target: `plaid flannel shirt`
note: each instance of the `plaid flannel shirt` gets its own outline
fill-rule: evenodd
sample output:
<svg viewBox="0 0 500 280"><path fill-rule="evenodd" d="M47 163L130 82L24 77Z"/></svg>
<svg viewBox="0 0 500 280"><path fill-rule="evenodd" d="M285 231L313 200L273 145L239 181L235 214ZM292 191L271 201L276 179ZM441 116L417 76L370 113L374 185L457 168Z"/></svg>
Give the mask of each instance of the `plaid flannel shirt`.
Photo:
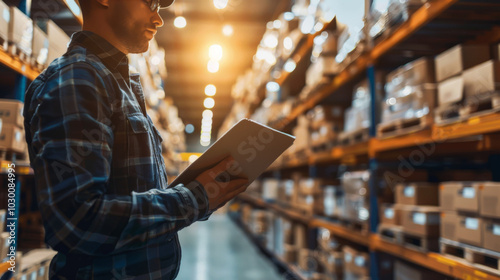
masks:
<svg viewBox="0 0 500 280"><path fill-rule="evenodd" d="M161 153L161 137L148 116L138 74L129 74L128 58L104 39L91 32L85 31L73 34L67 53L53 62L30 86L27 92L24 110L26 139L28 144L30 161L36 177L37 198L45 229L45 242L58 252L50 264L50 279L174 279L178 273L181 255L177 231L200 219L205 219L209 216L207 196L202 186L196 181L167 188L166 170Z"/></svg>

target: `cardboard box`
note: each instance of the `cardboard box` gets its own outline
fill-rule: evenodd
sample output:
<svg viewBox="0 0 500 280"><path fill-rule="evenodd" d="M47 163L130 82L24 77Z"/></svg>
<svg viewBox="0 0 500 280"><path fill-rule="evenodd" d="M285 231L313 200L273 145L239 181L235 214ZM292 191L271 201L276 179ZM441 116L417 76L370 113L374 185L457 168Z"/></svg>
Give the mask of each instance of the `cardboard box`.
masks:
<svg viewBox="0 0 500 280"><path fill-rule="evenodd" d="M31 19L17 8L12 6L10 9L10 14L9 33L8 40L10 44L14 44L17 48L23 52L29 57L31 57L32 51L33 27L33 23Z"/></svg>
<svg viewBox="0 0 500 280"><path fill-rule="evenodd" d="M344 199L344 209L343 214L344 212L343 218L351 221L355 221L365 223L363 222L368 222L370 211L369 213L369 208L368 197L364 196L349 194L345 194Z"/></svg>
<svg viewBox="0 0 500 280"><path fill-rule="evenodd" d="M454 241L458 241L457 234L458 229L458 225L460 221L459 217L456 212L452 211L446 211L441 213L441 220L440 227L441 237L444 238Z"/></svg>
<svg viewBox="0 0 500 280"><path fill-rule="evenodd" d="M457 226L457 235L458 241L475 246L483 246L482 236L483 237L482 231L483 229L482 220L480 217L460 214L459 217L459 222Z"/></svg>
<svg viewBox="0 0 500 280"><path fill-rule="evenodd" d="M500 220L489 219L487 218L483 218L482 227L483 225L483 247L486 249L492 250L498 252L500 252Z"/></svg>
<svg viewBox="0 0 500 280"><path fill-rule="evenodd" d="M462 101L464 96L464 81L462 75L453 77L439 83L438 86L438 102L439 106L442 106L456 103Z"/></svg>
<svg viewBox="0 0 500 280"><path fill-rule="evenodd" d="M448 78L459 74L463 71L477 65L490 59L490 49L488 45L458 45L442 53L435 58L436 74L436 80L439 82L443 81Z"/></svg>
<svg viewBox="0 0 500 280"><path fill-rule="evenodd" d="M348 194L353 194L363 196L367 196L369 188L368 183L370 178L370 174L367 170L365 171L345 172L341 178L341 184L345 193Z"/></svg>
<svg viewBox="0 0 500 280"><path fill-rule="evenodd" d="M435 72L434 61L430 58L424 57L411 62L406 64L389 73L386 78L387 82L385 87L386 91L387 97L392 97L394 92L401 90L407 86L416 86L427 83L435 83Z"/></svg>
<svg viewBox="0 0 500 280"><path fill-rule="evenodd" d="M0 209L0 232L5 231L6 214L7 213L5 209Z"/></svg>
<svg viewBox="0 0 500 280"><path fill-rule="evenodd" d="M486 217L496 218L500 218L500 183L494 182L486 182L482 184L482 189L479 195L479 202L481 206L480 209L480 215Z"/></svg>
<svg viewBox="0 0 500 280"><path fill-rule="evenodd" d="M325 122L335 121L336 122L343 122L344 116L344 110L341 106L323 105L317 105L310 111L312 115L311 120L311 125L315 126L314 125L314 123Z"/></svg>
<svg viewBox="0 0 500 280"><path fill-rule="evenodd" d="M276 179L268 179L270 178L263 180L262 187L262 198L265 199L274 200L278 199L279 193L279 191L280 181Z"/></svg>
<svg viewBox="0 0 500 280"><path fill-rule="evenodd" d="M402 224L405 233L416 235L422 237L440 237L440 213L438 207L424 206L402 206Z"/></svg>
<svg viewBox="0 0 500 280"><path fill-rule="evenodd" d="M10 14L10 10L9 6L2 1L0 0L0 36L3 40L8 41L8 37L10 18L11 18Z"/></svg>
<svg viewBox="0 0 500 280"><path fill-rule="evenodd" d="M337 186L328 185L323 188L323 203L324 215L330 217L338 217L340 214L340 210L343 206L343 201L345 200L340 199L343 194L341 188Z"/></svg>
<svg viewBox="0 0 500 280"><path fill-rule="evenodd" d="M312 250L302 248L298 250L298 267L305 271L317 271L318 267L318 265L317 252Z"/></svg>
<svg viewBox="0 0 500 280"><path fill-rule="evenodd" d="M323 183L324 182L320 179L306 178L308 179L301 179L299 183L299 193L302 195L316 195L321 193L322 191L321 187Z"/></svg>
<svg viewBox="0 0 500 280"><path fill-rule="evenodd" d="M479 213L480 207L480 195L482 191L483 182L445 182L440 184L440 204L441 210L452 211L464 211L470 213Z"/></svg>
<svg viewBox="0 0 500 280"><path fill-rule="evenodd" d="M45 66L47 65L48 54L49 48L49 42L47 34L40 29L37 24L34 23L33 30L33 41L32 50L33 50L32 54L33 62L36 62L38 65Z"/></svg>
<svg viewBox="0 0 500 280"><path fill-rule="evenodd" d="M496 45L493 46L494 59L496 60L500 60L500 44Z"/></svg>
<svg viewBox="0 0 500 280"><path fill-rule="evenodd" d="M424 182L422 183L416 183L400 184L396 185L395 200L397 204L408 205L437 206L439 202L439 189L437 184Z"/></svg>
<svg viewBox="0 0 500 280"><path fill-rule="evenodd" d="M283 258L285 262L290 263L296 263L297 261L297 254L298 248L297 250L296 246L289 244L284 244L284 251Z"/></svg>
<svg viewBox="0 0 500 280"><path fill-rule="evenodd" d="M304 225L300 224L294 224L294 244L297 249L307 248L307 229Z"/></svg>
<svg viewBox="0 0 500 280"><path fill-rule="evenodd" d="M381 213L380 215L382 224L395 225L401 225L401 208L399 205L389 204L382 204L381 209Z"/></svg>
<svg viewBox="0 0 500 280"><path fill-rule="evenodd" d="M344 257L342 252L320 252L320 255L319 260L321 264L323 269L322 270L329 274L336 275L338 278L341 274L342 275L344 264Z"/></svg>
<svg viewBox="0 0 500 280"><path fill-rule="evenodd" d="M475 96L480 94L489 93L500 89L500 61L490 60L485 62L471 68L463 72L464 86L464 92L466 98Z"/></svg>
<svg viewBox="0 0 500 280"><path fill-rule="evenodd" d="M47 23L47 33L49 41L49 50L47 62L49 64L55 59L63 55L67 50L68 45L70 41L70 37L58 26L54 22L49 20Z"/></svg>
<svg viewBox="0 0 500 280"><path fill-rule="evenodd" d="M22 142L25 141L24 135L24 131L16 125L8 124L2 124L2 129L0 133L0 149L9 149L16 152L22 153L24 146Z"/></svg>
<svg viewBox="0 0 500 280"><path fill-rule="evenodd" d="M24 120L23 113L24 103L20 101L12 99L0 99L0 119L2 120L2 124L11 124L16 125L21 128L25 127L24 126Z"/></svg>

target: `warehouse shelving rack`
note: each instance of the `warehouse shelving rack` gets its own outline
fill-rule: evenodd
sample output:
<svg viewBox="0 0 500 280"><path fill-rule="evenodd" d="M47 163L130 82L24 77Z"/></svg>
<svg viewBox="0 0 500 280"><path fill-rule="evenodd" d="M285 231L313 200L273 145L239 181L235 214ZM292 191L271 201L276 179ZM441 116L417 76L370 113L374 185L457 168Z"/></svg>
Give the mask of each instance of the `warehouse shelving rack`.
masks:
<svg viewBox="0 0 500 280"><path fill-rule="evenodd" d="M340 88L362 76L368 77L371 94L371 115L373 121L376 113L375 98L375 72L378 67L392 69L419 57L435 55L459 43L494 43L500 41L500 8L497 1L445 0L430 0L420 8L404 23L391 34L378 42L326 85L317 89L310 98L294 107L290 115L270 124L273 128L289 131L296 119L321 102L339 93ZM279 178L281 172L309 167L310 173L316 173L316 166L324 164L343 164L350 165L367 164L371 173L375 174L381 162L395 160L399 156L407 157L421 145L433 145L434 149L433 156L456 156L458 150L460 154L489 153L492 164L490 168L498 170L500 165L495 159L500 152L500 113L497 112L442 126L433 125L427 129L406 135L385 139L376 138L376 122L370 123L370 140L350 146L338 146L324 152L310 155L303 159L295 159L276 165L269 169L267 176ZM322 227L330 230L333 235L368 247L371 259L370 275L373 280L380 279L377 266L378 253L383 252L458 279L500 280L500 272L497 276L477 269L473 266L434 252L424 253L385 241L375 232L379 222L375 180L369 182L370 206L370 233L366 236L321 217L307 216L281 204L245 194L239 195L234 202L245 202L259 208L267 209L291 220L305 224L312 228ZM310 38L295 52L302 55L307 54L313 46L312 39L317 33ZM291 74L283 72L281 79L275 80L282 85ZM493 180L498 181L500 176L493 171ZM425 44L436 44L435 48L426 48ZM457 32L448 32L451 28L462 29ZM471 30L465 27L471 23L475 29ZM412 53L411 57L405 57L404 53ZM411 44L419 45L412 50ZM297 55L295 58L306 59Z"/></svg>

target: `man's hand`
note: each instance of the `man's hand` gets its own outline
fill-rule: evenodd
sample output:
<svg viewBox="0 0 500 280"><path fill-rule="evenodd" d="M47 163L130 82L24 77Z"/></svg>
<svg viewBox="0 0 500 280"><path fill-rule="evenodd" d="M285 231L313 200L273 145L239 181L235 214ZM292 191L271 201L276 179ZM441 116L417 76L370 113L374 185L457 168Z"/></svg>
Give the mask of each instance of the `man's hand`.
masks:
<svg viewBox="0 0 500 280"><path fill-rule="evenodd" d="M215 166L209 169L200 174L196 179L204 188L207 194L209 202L209 208L211 211L219 208L237 195L245 191L248 185L248 179L241 174L242 169L234 159L230 155Z"/></svg>

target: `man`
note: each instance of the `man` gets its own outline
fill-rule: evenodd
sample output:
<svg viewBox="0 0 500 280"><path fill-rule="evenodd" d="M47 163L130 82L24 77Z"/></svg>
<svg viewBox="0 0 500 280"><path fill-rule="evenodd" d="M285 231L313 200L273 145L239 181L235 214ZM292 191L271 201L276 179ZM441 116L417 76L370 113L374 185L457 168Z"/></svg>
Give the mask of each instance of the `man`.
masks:
<svg viewBox="0 0 500 280"><path fill-rule="evenodd" d="M45 229L45 242L58 252L50 264L50 279L174 279L178 273L181 255L177 231L199 220L205 220L214 211L246 188L248 181L233 175L235 170L232 159L228 158L198 176L194 182L178 185L168 189L164 163L161 153L161 137L146 113L144 99L138 75L129 73L127 54L145 52L149 42L163 22L158 13L160 8L169 6L174 0L80 0L84 18L83 31L73 34L67 53L53 62L31 85L27 92L24 111L26 139L29 147L30 160L36 176L37 198Z"/></svg>

